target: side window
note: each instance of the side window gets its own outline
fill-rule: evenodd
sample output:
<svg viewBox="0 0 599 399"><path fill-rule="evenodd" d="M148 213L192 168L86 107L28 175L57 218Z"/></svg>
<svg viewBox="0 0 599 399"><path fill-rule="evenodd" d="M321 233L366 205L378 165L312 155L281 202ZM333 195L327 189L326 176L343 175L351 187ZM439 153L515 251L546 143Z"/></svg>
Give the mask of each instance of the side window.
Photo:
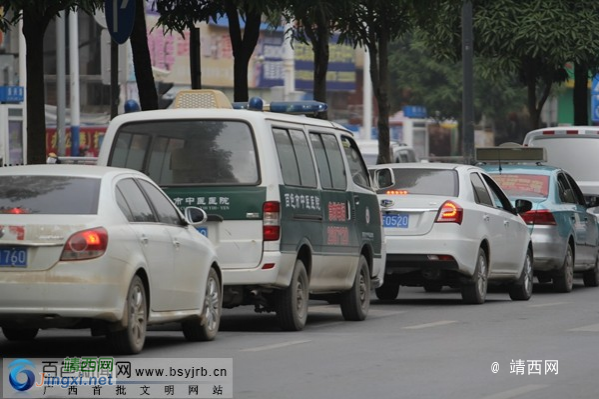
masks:
<svg viewBox="0 0 599 399"><path fill-rule="evenodd" d="M336 137L332 134L321 134L322 139L330 170L333 189L344 190L347 188L347 179L341 151Z"/></svg>
<svg viewBox="0 0 599 399"><path fill-rule="evenodd" d="M111 166L129 168L140 171L142 171L145 155L147 154L150 143L150 136L143 134L124 133L124 131L116 137L115 144L110 164Z"/></svg>
<svg viewBox="0 0 599 399"><path fill-rule="evenodd" d="M320 179L322 187L326 189L330 189L333 188L331 174L323 142L322 142L320 134L310 133L310 138L312 146L318 166L318 172Z"/></svg>
<svg viewBox="0 0 599 399"><path fill-rule="evenodd" d="M580 205L586 206L586 202L583 194L575 180L570 176L570 175L566 174L565 175L572 189L572 191L577 203Z"/></svg>
<svg viewBox="0 0 599 399"><path fill-rule="evenodd" d="M117 186L116 193L116 200L119 207L126 217L129 222L135 222L134 217L132 212L123 194L119 188Z"/></svg>
<svg viewBox="0 0 599 399"><path fill-rule="evenodd" d="M280 129L273 129L273 134L282 173L285 184L289 185L300 186L300 178L299 169L296 156L293 147L291 139L286 130Z"/></svg>
<svg viewBox="0 0 599 399"><path fill-rule="evenodd" d="M493 201L492 201L488 192L483 182L480 177L477 173L471 173L470 178L475 197L476 202L480 204L489 206L494 207Z"/></svg>
<svg viewBox="0 0 599 399"><path fill-rule="evenodd" d="M494 203L497 208L503 209L509 212L513 212L513 208L509 199L505 195L501 189L491 177L487 175L482 175L485 181L489 187L491 196Z"/></svg>
<svg viewBox="0 0 599 399"><path fill-rule="evenodd" d="M358 148L355 142L346 137L341 137L341 141L344 149L350 170L351 175L354 182L359 185L365 187L370 187L370 183L367 169L363 161Z"/></svg>
<svg viewBox="0 0 599 399"><path fill-rule="evenodd" d="M561 200L566 203L577 203L575 198L574 193L567 180L563 173L559 173L557 177L558 184L559 188L559 195Z"/></svg>
<svg viewBox="0 0 599 399"><path fill-rule="evenodd" d="M290 130L290 135L298 162L300 175L301 185L305 187L316 187L316 173L312 156L307 139L303 131L297 130Z"/></svg>
<svg viewBox="0 0 599 399"><path fill-rule="evenodd" d="M142 188L150 199L150 200L153 205L157 215L159 222L174 225L182 225L182 222L175 207L169 199L158 189L147 181L142 180L138 180Z"/></svg>
<svg viewBox="0 0 599 399"><path fill-rule="evenodd" d="M163 137L156 137L149 160L148 169L148 175L156 182L160 182L161 185L170 185L174 183L173 172L171 168L172 163L172 154L176 153L185 146L184 140L175 138Z"/></svg>
<svg viewBox="0 0 599 399"><path fill-rule="evenodd" d="M117 183L117 188L121 191L126 203L131 210L133 222L157 222L150 205L138 185L131 179L125 179Z"/></svg>

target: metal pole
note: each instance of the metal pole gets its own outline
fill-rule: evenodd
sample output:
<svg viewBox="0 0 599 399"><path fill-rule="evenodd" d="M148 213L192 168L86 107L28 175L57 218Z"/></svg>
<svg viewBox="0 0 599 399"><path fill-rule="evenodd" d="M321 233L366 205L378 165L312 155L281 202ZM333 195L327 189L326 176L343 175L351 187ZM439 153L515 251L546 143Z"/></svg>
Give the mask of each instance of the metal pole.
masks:
<svg viewBox="0 0 599 399"><path fill-rule="evenodd" d="M19 19L19 24L19 85L23 87L24 91L23 112L23 124L22 131L23 137L22 141L23 145L23 163L27 165L27 148L28 144L27 137L27 79L26 56L26 41L23 32L23 20ZM6 163L10 160L8 156L3 162Z"/></svg>
<svg viewBox="0 0 599 399"><path fill-rule="evenodd" d="M57 56L56 64L56 77L57 107L56 112L56 130L58 137L58 155L62 156L66 155L66 133L65 129L66 99L66 54L65 31L65 20L66 16L65 11L60 11L58 18L56 18L56 58Z"/></svg>
<svg viewBox="0 0 599 399"><path fill-rule="evenodd" d="M294 64L295 60L294 55L294 51L291 43L292 39L292 23L285 24L285 33L283 55L284 88L284 100L288 101L292 100L292 96L295 91L295 71Z"/></svg>
<svg viewBox="0 0 599 399"><path fill-rule="evenodd" d="M110 79L111 108L111 120L118 115L118 109L119 97L120 93L118 81L118 67L119 63L118 58L119 58L118 53L119 53L118 48L119 45L112 38L111 43L111 56Z"/></svg>
<svg viewBox="0 0 599 399"><path fill-rule="evenodd" d="M79 154L80 130L80 97L79 74L79 48L78 25L78 13L72 10L69 15L69 50L70 72L70 97L71 119L71 155L73 156L86 155L84 154Z"/></svg>
<svg viewBox="0 0 599 399"><path fill-rule="evenodd" d="M467 163L471 163L474 158L474 109L473 70L473 38L472 15L472 4L470 0L465 0L462 7L462 49L463 71L463 105L462 109L463 155Z"/></svg>

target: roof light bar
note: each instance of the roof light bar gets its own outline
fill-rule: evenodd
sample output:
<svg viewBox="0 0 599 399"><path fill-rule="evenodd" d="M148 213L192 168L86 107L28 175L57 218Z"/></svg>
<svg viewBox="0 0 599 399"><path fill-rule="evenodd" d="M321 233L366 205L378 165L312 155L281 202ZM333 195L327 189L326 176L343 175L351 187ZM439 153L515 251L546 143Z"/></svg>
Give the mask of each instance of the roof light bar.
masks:
<svg viewBox="0 0 599 399"><path fill-rule="evenodd" d="M247 102L233 102L233 109L243 109L259 111L268 111L277 113L296 114L313 114L326 111L328 107L326 103L311 100L305 101L285 101L271 102L270 104L266 104L260 97L253 97Z"/></svg>

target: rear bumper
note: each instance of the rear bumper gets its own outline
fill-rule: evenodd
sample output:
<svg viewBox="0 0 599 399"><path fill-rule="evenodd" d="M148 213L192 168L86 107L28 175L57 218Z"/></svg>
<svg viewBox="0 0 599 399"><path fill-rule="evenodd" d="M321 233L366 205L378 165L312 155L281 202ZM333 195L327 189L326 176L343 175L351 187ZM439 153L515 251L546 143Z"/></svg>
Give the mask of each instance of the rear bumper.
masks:
<svg viewBox="0 0 599 399"><path fill-rule="evenodd" d="M563 265L568 242L568 237L564 237L560 236L556 226L535 226L531 235L534 255L533 270L542 272L560 269Z"/></svg>

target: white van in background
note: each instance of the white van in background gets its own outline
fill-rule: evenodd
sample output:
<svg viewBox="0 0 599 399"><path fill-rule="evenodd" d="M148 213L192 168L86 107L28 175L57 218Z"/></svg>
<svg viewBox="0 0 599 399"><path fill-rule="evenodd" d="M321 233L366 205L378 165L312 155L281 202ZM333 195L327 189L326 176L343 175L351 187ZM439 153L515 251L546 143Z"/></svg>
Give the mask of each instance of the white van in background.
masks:
<svg viewBox="0 0 599 399"><path fill-rule="evenodd" d="M566 127L553 127L534 130L526 134L523 144L530 147L546 147L547 161L548 165L559 167L569 172L577 182L585 196L599 196L599 126L570 126Z"/></svg>

